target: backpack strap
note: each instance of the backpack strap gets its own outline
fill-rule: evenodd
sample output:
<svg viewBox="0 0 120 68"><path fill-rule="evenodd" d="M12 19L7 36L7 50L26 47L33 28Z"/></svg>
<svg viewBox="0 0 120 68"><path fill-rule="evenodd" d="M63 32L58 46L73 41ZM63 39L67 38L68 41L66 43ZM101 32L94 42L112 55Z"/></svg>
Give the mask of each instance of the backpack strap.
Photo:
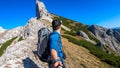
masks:
<svg viewBox="0 0 120 68"><path fill-rule="evenodd" d="M58 42L58 46L59 46L61 41L59 36Z"/></svg>
<svg viewBox="0 0 120 68"><path fill-rule="evenodd" d="M64 51L62 51L63 53L63 59L66 59L66 55ZM59 37L58 42L58 46L60 45L61 39L60 41L61 37Z"/></svg>

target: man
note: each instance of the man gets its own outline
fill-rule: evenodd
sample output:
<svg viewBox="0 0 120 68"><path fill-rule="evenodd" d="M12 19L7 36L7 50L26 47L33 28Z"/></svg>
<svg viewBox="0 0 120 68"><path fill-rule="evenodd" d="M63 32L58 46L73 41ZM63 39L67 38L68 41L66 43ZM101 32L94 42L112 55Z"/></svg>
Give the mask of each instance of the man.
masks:
<svg viewBox="0 0 120 68"><path fill-rule="evenodd" d="M49 63L49 68L59 68L57 67L62 66L62 68L65 68L63 56L64 56L63 53L62 47L61 34L60 36L61 26L62 22L59 20L53 20L52 23L53 32L50 34L50 50L52 59L52 63Z"/></svg>

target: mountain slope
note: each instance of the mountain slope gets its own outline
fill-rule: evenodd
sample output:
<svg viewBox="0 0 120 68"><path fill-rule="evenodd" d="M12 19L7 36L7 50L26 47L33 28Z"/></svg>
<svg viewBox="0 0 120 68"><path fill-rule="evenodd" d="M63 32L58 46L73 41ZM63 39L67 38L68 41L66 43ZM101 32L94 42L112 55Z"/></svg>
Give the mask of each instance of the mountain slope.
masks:
<svg viewBox="0 0 120 68"><path fill-rule="evenodd" d="M14 42L14 44L12 44L8 47L6 52L4 53L2 57L0 57L0 67L5 68L5 67L10 68L16 67L17 68L28 68L32 67L37 68L39 67L44 68L48 68L46 63L41 62L36 56L35 57L34 51L36 51L36 47L37 39L30 38L22 41ZM73 67L77 68L81 67L86 68L109 68L112 66L106 65L108 64L102 62L97 58L91 54L90 54L88 50L80 46L78 46L68 41L67 39L63 38L62 37L63 47L67 56L66 63L67 68L75 68ZM3 61L5 62L2 62Z"/></svg>
<svg viewBox="0 0 120 68"><path fill-rule="evenodd" d="M85 48L81 46L79 46L68 41L67 39L63 38L62 37L63 46L64 50L67 55L66 64L67 68L75 68L73 67L78 68L111 68L111 66L106 64L106 63L101 62L100 60L93 55L88 52L90 51Z"/></svg>
<svg viewBox="0 0 120 68"><path fill-rule="evenodd" d="M120 32L120 27L116 27L118 28L114 28L111 30L116 30L116 31Z"/></svg>
<svg viewBox="0 0 120 68"><path fill-rule="evenodd" d="M59 16L55 15L57 16L54 16L54 19L59 19L63 21L63 24L71 29L71 31L67 31L63 29L64 32L62 33L66 34L62 36L66 38L70 40L69 41L76 44L80 46L82 46L88 49L90 52L92 54L99 58L100 60L105 62L113 66L118 67L120 66L119 61L120 63L120 57L118 53L113 50L112 49L110 46L113 46L114 49L114 45L104 45L103 42L100 41L106 39L109 40L111 40L116 42L116 40L112 38L109 38L107 39L107 36L106 38L100 37L102 36L98 34L100 34L105 31L103 30L106 28L102 28L98 26L97 26L93 29L92 29L93 31L91 31L89 26L83 24L69 19ZM114 35L111 37L115 37L120 38L116 36L118 35L114 36L116 35ZM83 36L85 36L88 35L87 38L88 36L88 39ZM104 39L98 39L100 38L96 36L101 36L99 37ZM118 48L119 44L119 42L117 45ZM97 28L101 28L102 29L97 29ZM108 43L112 43L110 42L105 42ZM97 32L93 32L94 30ZM117 33L119 32L114 32ZM94 34L96 33L97 35ZM97 43L92 43L95 42ZM108 30L107 28L106 30Z"/></svg>
<svg viewBox="0 0 120 68"><path fill-rule="evenodd" d="M40 67L44 68L47 67L47 64L46 64L42 62L38 60L40 59L37 59L37 56L36 58L33 52L36 48L36 46L37 40L32 38L27 39L22 41L13 42L15 43L10 45L2 56L1 58L0 56L0 68L32 68L30 67L36 68Z"/></svg>
<svg viewBox="0 0 120 68"><path fill-rule="evenodd" d="M67 68L80 68L78 67L87 68L111 68L113 67L109 65L104 62L100 61L102 59L97 58L96 56L92 55L90 50L92 47L88 45L90 44L95 45L95 44L100 41L97 39L96 38L93 33L88 30L89 26L87 26L83 24L67 19L66 19L62 17L51 14L46 10L44 3L37 0L36 3L36 17L29 19L25 26L21 27L18 27L11 30L6 31L4 34L5 35L0 36L0 43L4 44L7 41L15 37L17 38L8 46L6 50L4 50L4 54L0 57L0 68L48 68L47 64L43 62L42 62L36 57L35 52L37 48L37 42L38 38L37 33L38 35L38 30L42 28L47 26L52 32L51 26L50 28L51 24L52 18L58 17L59 19L63 21L62 35L67 35L74 38L78 40L83 40L86 42L84 43L81 42L80 46L76 44L71 41L67 41L70 39L64 38L62 36L63 46L63 47L67 56L67 59L65 60ZM85 33L82 33L88 35L89 39L85 39L84 37L76 35L76 33L79 30L81 30ZM90 47L87 49L82 46L85 45ZM74 42L77 42L74 40L73 38ZM98 54L100 53L94 52ZM18 39L23 38L20 40ZM94 42L96 43L93 43Z"/></svg>
<svg viewBox="0 0 120 68"><path fill-rule="evenodd" d="M111 29L107 29L96 25L91 25L93 26L90 26L89 30L95 35L97 39L99 39L102 44L107 46L117 53L118 54L120 55L120 46L119 48L120 44L120 33Z"/></svg>

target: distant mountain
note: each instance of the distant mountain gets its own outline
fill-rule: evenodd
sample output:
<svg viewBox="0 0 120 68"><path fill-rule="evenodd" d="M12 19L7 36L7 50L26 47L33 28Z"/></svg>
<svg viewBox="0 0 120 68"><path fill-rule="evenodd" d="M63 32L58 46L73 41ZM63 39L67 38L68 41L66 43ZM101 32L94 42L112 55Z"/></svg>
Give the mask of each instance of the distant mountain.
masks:
<svg viewBox="0 0 120 68"><path fill-rule="evenodd" d="M116 27L118 28L113 28L113 30L115 30L119 32L120 32L120 27Z"/></svg>
<svg viewBox="0 0 120 68"><path fill-rule="evenodd" d="M104 45L108 47L120 55L120 46L119 48L120 44L120 33L117 31L110 29L105 28L100 26L94 25L93 25L89 27L89 29L95 36L99 41L100 39L100 42Z"/></svg>
<svg viewBox="0 0 120 68"><path fill-rule="evenodd" d="M0 34L4 32L6 30L4 29L3 29L0 25Z"/></svg>
<svg viewBox="0 0 120 68"><path fill-rule="evenodd" d="M120 27L115 27L117 28L112 28L115 29L120 29Z"/></svg>

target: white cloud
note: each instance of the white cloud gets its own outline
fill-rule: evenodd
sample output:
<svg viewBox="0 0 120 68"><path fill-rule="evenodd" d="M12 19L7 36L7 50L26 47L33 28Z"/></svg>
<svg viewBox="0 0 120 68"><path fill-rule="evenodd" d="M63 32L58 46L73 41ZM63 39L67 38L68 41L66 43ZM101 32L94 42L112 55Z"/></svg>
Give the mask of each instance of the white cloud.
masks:
<svg viewBox="0 0 120 68"><path fill-rule="evenodd" d="M117 17L114 17L108 20L100 22L96 25L99 25L107 28L111 28L120 27L120 16L115 16Z"/></svg>

